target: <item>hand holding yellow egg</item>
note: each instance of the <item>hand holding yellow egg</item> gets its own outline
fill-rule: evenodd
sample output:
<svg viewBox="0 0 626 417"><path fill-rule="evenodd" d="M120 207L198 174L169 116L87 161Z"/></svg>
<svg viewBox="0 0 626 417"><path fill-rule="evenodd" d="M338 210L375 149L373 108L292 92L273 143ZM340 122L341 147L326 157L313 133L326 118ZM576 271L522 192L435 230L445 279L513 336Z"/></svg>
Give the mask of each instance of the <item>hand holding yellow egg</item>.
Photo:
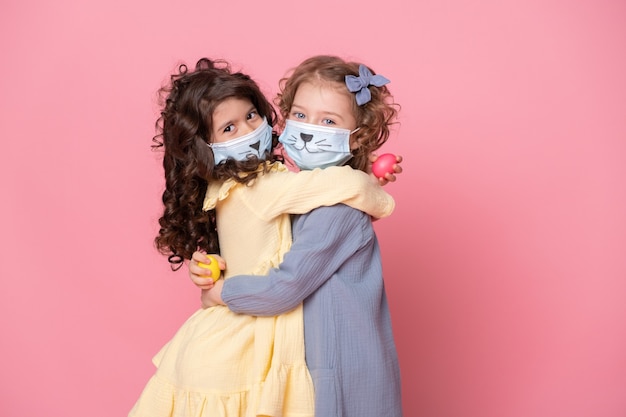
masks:
<svg viewBox="0 0 626 417"><path fill-rule="evenodd" d="M198 265L203 268L208 269L211 271L211 278L212 278L214 282L218 280L219 279L221 275L221 271L219 266L218 261L215 257L210 255L206 255L210 260L210 264L206 264L204 263L198 262Z"/></svg>

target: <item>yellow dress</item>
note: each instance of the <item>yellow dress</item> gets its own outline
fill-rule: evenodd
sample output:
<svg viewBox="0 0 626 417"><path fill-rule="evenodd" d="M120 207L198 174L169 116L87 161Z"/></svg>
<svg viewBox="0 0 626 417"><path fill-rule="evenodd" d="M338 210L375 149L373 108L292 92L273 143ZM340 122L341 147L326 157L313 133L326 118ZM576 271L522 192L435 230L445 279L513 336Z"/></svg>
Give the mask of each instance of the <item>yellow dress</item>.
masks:
<svg viewBox="0 0 626 417"><path fill-rule="evenodd" d="M287 417L314 417L314 394L312 381L305 364L302 304L290 312L274 317L258 317L235 314L223 305L196 311L153 359L157 369L130 413L129 417L253 417L264 416ZM394 200L365 173L346 167L334 167L297 173L289 172L282 164L274 163L269 173L259 176L252 184L244 185L231 180L209 185L204 203L204 210L216 209L221 255L228 261L224 279L241 274L265 275L271 268L278 266L291 244L290 214L305 213L317 207L343 203L362 210L377 218L387 217L394 209Z"/></svg>

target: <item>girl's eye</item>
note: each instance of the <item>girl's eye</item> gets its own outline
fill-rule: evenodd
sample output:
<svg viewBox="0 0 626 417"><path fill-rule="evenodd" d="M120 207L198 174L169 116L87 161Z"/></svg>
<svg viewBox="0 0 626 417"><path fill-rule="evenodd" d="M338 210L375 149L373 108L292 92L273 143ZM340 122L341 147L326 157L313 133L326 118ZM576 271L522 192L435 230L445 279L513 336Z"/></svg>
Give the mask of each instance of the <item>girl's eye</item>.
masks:
<svg viewBox="0 0 626 417"><path fill-rule="evenodd" d="M303 113L299 112L294 112L293 114L295 118L300 119L304 119L305 117L305 115Z"/></svg>
<svg viewBox="0 0 626 417"><path fill-rule="evenodd" d="M329 119L323 119L322 122L323 124L328 125L332 125L336 124L333 120Z"/></svg>
<svg viewBox="0 0 626 417"><path fill-rule="evenodd" d="M232 132L234 129L234 124L229 124L231 125L226 126L223 131L225 133Z"/></svg>
<svg viewBox="0 0 626 417"><path fill-rule="evenodd" d="M248 113L247 118L247 120L249 120L253 119L258 116L258 114L256 110L255 110Z"/></svg>

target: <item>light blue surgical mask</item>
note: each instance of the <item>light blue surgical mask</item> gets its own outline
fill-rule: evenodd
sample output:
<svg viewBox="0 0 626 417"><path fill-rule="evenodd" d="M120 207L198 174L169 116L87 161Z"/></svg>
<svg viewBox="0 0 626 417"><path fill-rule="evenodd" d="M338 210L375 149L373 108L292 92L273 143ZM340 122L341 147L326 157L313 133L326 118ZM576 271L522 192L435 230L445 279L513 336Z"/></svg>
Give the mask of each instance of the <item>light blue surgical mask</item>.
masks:
<svg viewBox="0 0 626 417"><path fill-rule="evenodd" d="M350 149L350 135L358 130L358 128L353 131L346 129L323 126L305 123L287 119L285 128L279 138L289 156L300 169L307 170L343 165L353 156Z"/></svg>
<svg viewBox="0 0 626 417"><path fill-rule="evenodd" d="M243 161L247 160L249 155L264 159L265 152L271 150L272 138L272 128L267 122L265 117L262 124L253 131L247 134L225 142L207 144L212 148L214 156L214 164L216 165L230 157L238 161Z"/></svg>

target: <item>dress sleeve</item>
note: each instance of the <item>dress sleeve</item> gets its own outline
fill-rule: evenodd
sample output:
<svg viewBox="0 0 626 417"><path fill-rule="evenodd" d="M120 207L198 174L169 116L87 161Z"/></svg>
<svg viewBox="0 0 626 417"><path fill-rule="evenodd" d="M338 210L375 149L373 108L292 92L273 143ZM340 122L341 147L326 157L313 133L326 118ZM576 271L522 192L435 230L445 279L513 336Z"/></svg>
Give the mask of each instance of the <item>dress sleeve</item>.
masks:
<svg viewBox="0 0 626 417"><path fill-rule="evenodd" d="M362 211L376 218L381 218L389 216L395 207L395 202L392 196L385 192L381 186L367 174L346 166L302 171L297 173L286 171L271 173L256 185L250 187L247 193L250 201L262 199L265 203L256 205L256 209L261 218L268 221L283 213L296 214L306 213L317 207L334 205L342 203Z"/></svg>
<svg viewBox="0 0 626 417"><path fill-rule="evenodd" d="M225 280L221 295L223 300L231 310L237 313L260 316L269 316L281 314L294 308L321 286L356 252L372 238L370 234L364 233L371 220L361 212L341 204L330 207L321 207L299 217L294 223L294 240L290 251L286 253L283 262L264 276L244 275L234 276Z"/></svg>

